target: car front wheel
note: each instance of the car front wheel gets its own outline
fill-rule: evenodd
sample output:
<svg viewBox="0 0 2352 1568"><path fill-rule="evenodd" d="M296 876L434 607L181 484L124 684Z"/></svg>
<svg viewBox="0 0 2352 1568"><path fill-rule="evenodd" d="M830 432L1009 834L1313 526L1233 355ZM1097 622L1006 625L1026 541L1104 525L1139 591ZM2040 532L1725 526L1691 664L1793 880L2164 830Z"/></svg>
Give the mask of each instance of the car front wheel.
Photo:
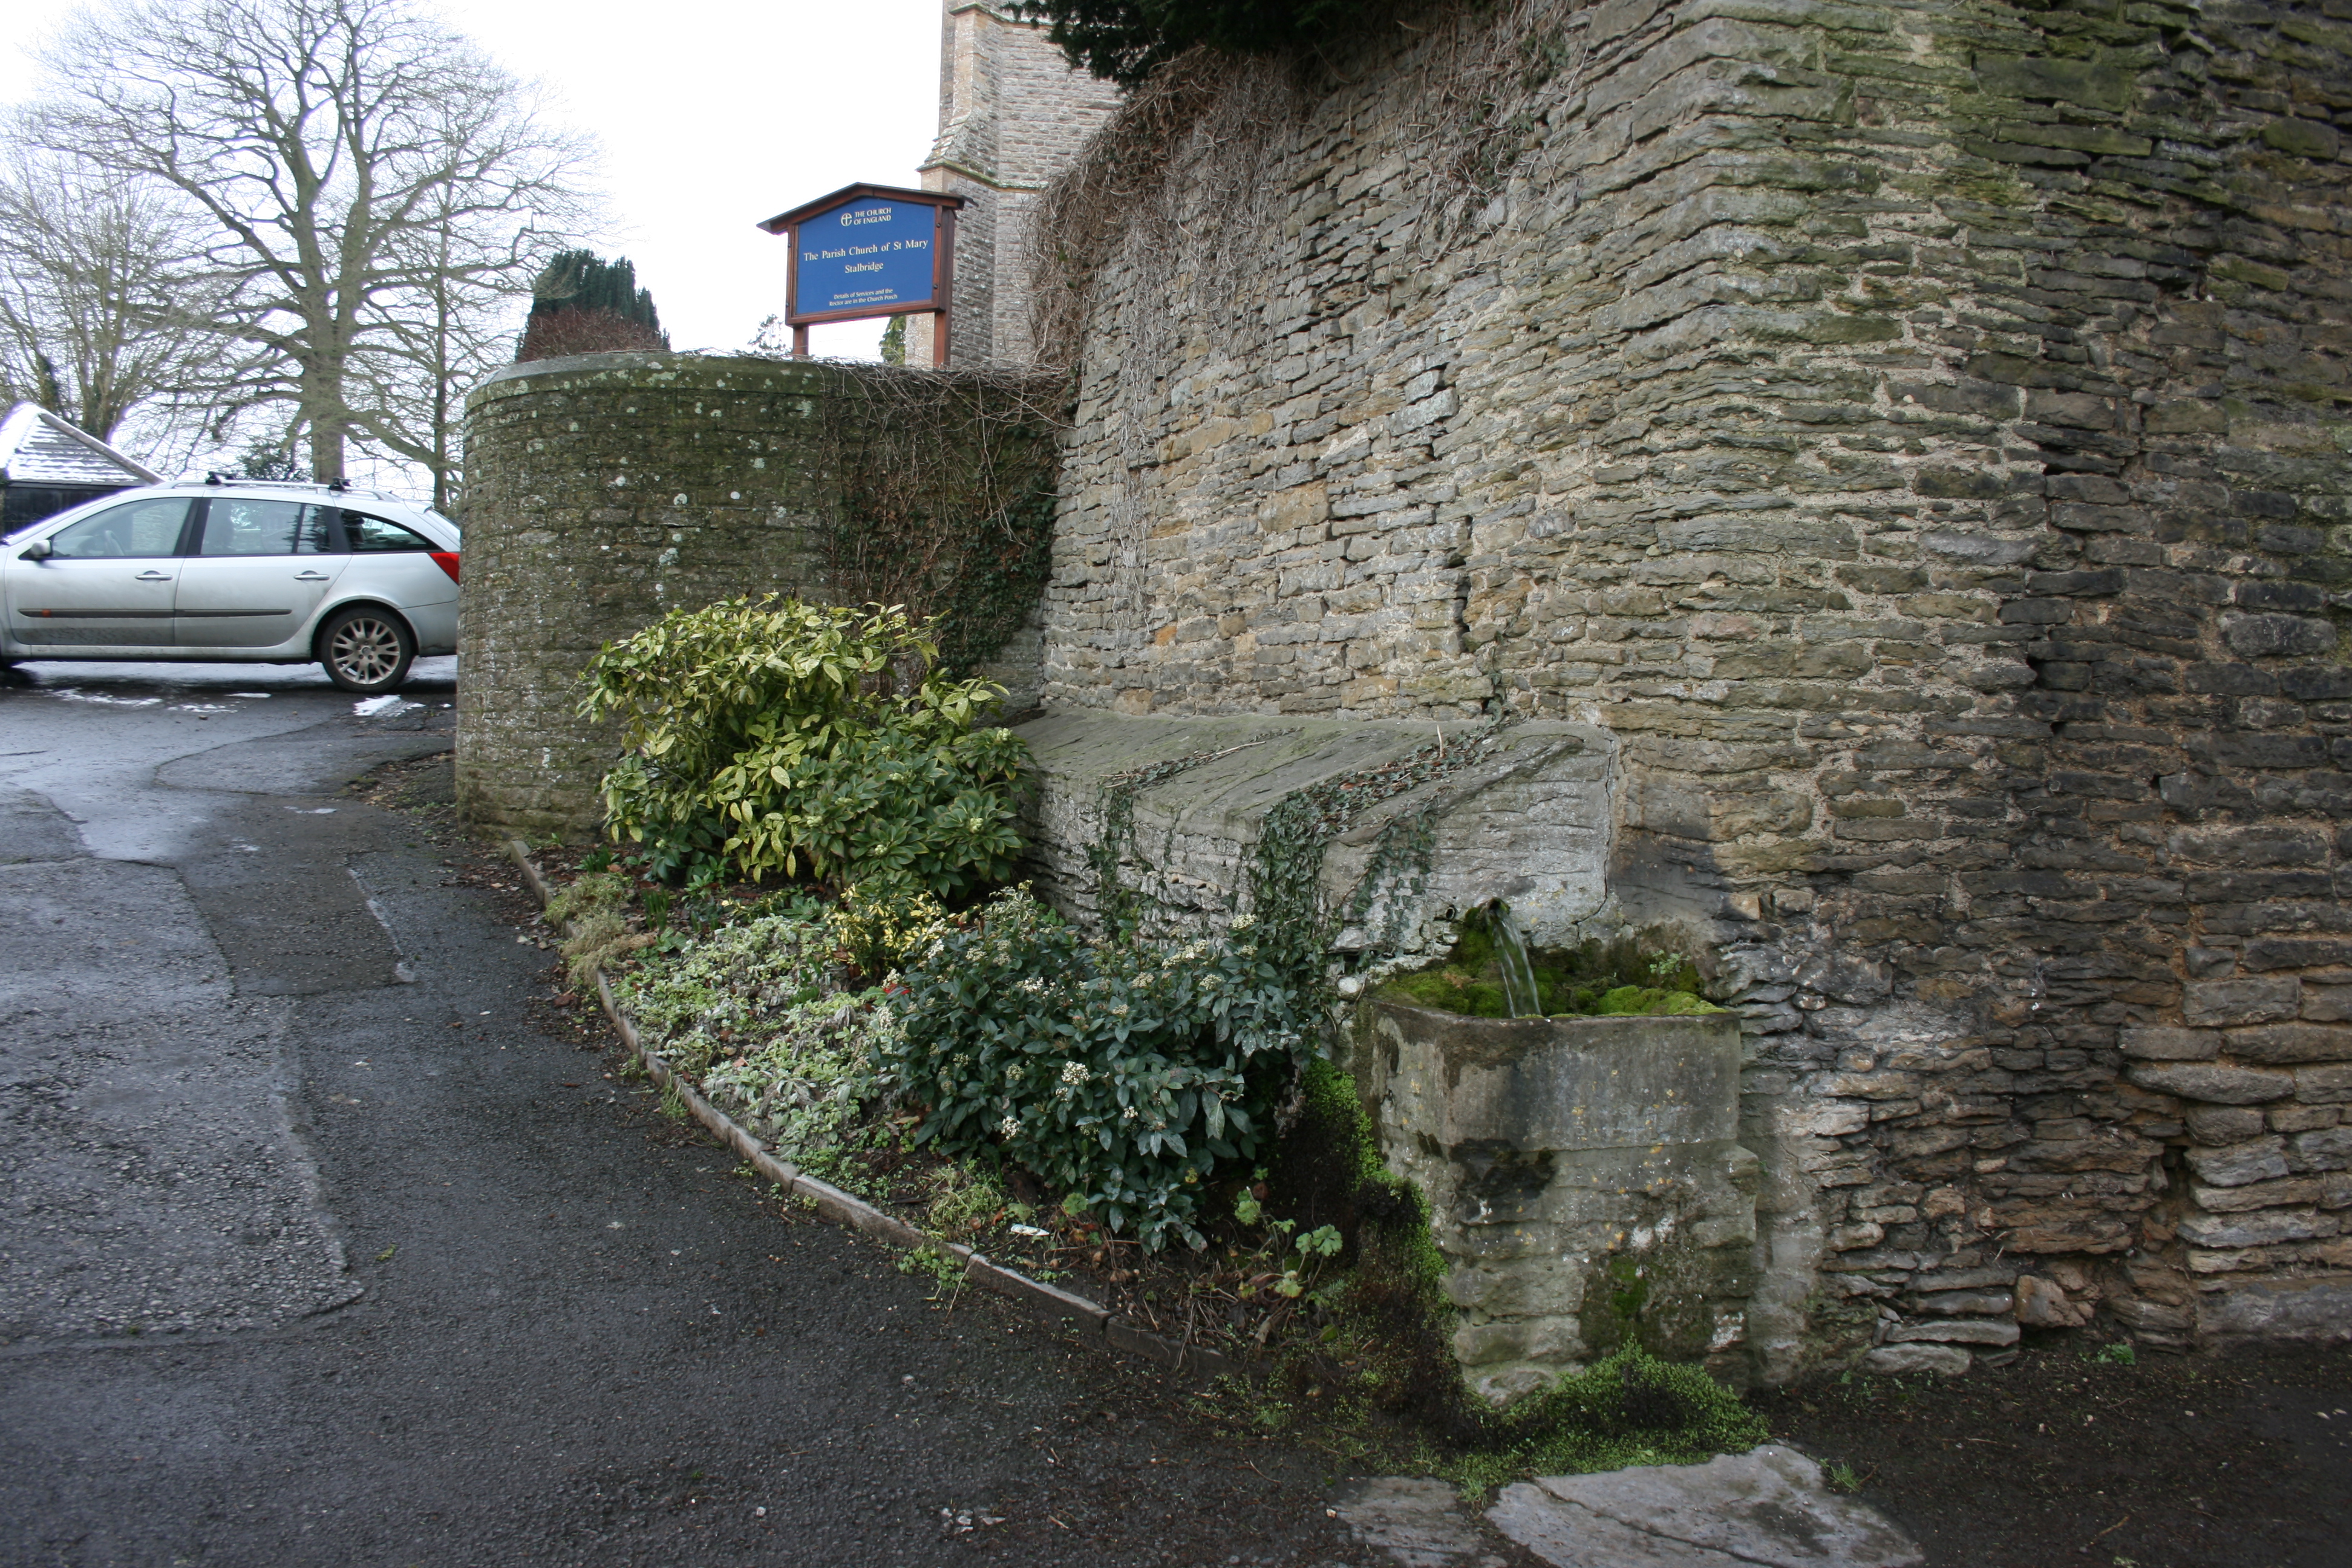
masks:
<svg viewBox="0 0 2352 1568"><path fill-rule="evenodd" d="M338 612L322 628L319 643L325 669L335 685L347 691L368 696L394 690L404 681L415 656L414 637L399 617L383 609L362 606Z"/></svg>

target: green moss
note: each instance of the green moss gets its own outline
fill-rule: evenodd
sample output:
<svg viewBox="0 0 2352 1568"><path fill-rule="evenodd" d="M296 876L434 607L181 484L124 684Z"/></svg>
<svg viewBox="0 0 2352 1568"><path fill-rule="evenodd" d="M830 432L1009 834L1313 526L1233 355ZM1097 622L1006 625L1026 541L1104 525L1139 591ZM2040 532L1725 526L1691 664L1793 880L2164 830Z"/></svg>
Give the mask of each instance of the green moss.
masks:
<svg viewBox="0 0 2352 1568"><path fill-rule="evenodd" d="M1380 1151L1375 1129L1359 1098L1352 1079L1328 1060L1310 1058L1301 1076L1299 1117L1285 1145L1337 1173L1354 1213L1354 1261L1360 1269L1368 1262L1431 1303L1443 1304L1442 1285L1447 1267L1433 1238L1426 1200L1412 1183L1389 1170ZM1302 1221L1329 1223L1336 1217L1307 1214Z"/></svg>
<svg viewBox="0 0 2352 1568"><path fill-rule="evenodd" d="M1630 1256L1619 1255L1612 1258L1605 1272L1610 1288L1608 1297L1611 1308L1620 1319L1629 1321L1637 1317L1648 1295L1647 1285L1637 1264Z"/></svg>
<svg viewBox="0 0 2352 1568"><path fill-rule="evenodd" d="M1323 1334L1286 1352L1262 1398L1276 1400L1314 1388L1344 1393L1357 1418L1401 1417L1415 1427L1454 1432L1470 1421L1464 1387L1449 1343L1456 1315L1442 1287L1448 1268L1433 1237L1427 1200L1414 1184L1386 1168L1372 1123L1349 1075L1319 1058L1308 1061L1301 1076L1297 1115L1267 1163L1271 1204L1303 1232L1325 1224L1335 1226L1346 1240L1338 1260L1345 1273L1317 1294L1329 1305ZM1336 1415L1338 1402L1327 1401L1315 1407Z"/></svg>
<svg viewBox="0 0 2352 1568"><path fill-rule="evenodd" d="M1675 949L1668 933L1654 929L1606 942L1591 941L1571 949L1531 952L1540 1011L1548 1016L1688 1016L1723 1012L1698 994L1704 981L1695 962ZM1378 994L1419 1005L1475 1016L1511 1016L1492 935L1481 912L1465 921L1454 947L1440 966L1390 980Z"/></svg>
<svg viewBox="0 0 2352 1568"><path fill-rule="evenodd" d="M1725 1010L1691 993L1655 987L1622 986L1605 992L1594 1011L1601 1016L1690 1016L1719 1013Z"/></svg>
<svg viewBox="0 0 2352 1568"><path fill-rule="evenodd" d="M1303 1071L1297 1116L1269 1163L1273 1202L1303 1227L1335 1223L1347 1237L1344 1280L1317 1296L1332 1303L1331 1319L1318 1336L1292 1344L1263 1380L1222 1379L1202 1399L1202 1407L1254 1434L1311 1426L1315 1445L1354 1463L1443 1476L1475 1494L1529 1475L1578 1473L1636 1464L1690 1463L1752 1447L1769 1436L1759 1419L1697 1366L1662 1363L1625 1329L1653 1311L1659 1288L1651 1269L1629 1257L1612 1259L1593 1294L1622 1330L1607 1339L1622 1350L1502 1412L1470 1394L1449 1341L1458 1315L1443 1290L1448 1266L1432 1237L1428 1203L1416 1186L1386 1168L1373 1125L1350 1078L1328 1062L1316 1058Z"/></svg>
<svg viewBox="0 0 2352 1568"><path fill-rule="evenodd" d="M1662 1362L1637 1346L1629 1346L1488 1421L1483 1440L1453 1456L1434 1458L1431 1468L1474 1497L1524 1476L1584 1473L1641 1465L1699 1463L1720 1453L1747 1451L1769 1436L1762 1419L1696 1366Z"/></svg>

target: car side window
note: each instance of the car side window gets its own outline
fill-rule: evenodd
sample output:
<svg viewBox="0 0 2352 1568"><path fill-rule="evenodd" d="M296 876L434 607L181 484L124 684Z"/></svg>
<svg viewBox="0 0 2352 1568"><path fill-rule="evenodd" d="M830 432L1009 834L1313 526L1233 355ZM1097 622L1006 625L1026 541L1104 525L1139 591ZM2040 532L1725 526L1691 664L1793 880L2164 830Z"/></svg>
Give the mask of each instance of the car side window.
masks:
<svg viewBox="0 0 2352 1568"><path fill-rule="evenodd" d="M294 501L217 497L209 501L198 553L205 557L311 554L326 553L330 549L326 509Z"/></svg>
<svg viewBox="0 0 2352 1568"><path fill-rule="evenodd" d="M437 547L421 535L399 524L347 509L341 512L342 526L352 552L432 552Z"/></svg>
<svg viewBox="0 0 2352 1568"><path fill-rule="evenodd" d="M172 557L177 554L189 502L185 497L147 499L111 508L66 527L49 538L52 559L106 559Z"/></svg>

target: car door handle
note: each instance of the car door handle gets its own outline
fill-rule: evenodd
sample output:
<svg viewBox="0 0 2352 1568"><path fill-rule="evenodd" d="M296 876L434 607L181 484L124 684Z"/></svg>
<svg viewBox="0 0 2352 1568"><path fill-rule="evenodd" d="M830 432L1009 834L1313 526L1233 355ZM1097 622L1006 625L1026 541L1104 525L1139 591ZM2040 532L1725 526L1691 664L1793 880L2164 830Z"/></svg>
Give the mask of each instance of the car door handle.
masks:
<svg viewBox="0 0 2352 1568"><path fill-rule="evenodd" d="M329 580L327 574L314 571L307 571L296 574L294 580L299 582L324 582Z"/></svg>
<svg viewBox="0 0 2352 1568"><path fill-rule="evenodd" d="M138 574L136 581L172 581L173 574L152 570Z"/></svg>

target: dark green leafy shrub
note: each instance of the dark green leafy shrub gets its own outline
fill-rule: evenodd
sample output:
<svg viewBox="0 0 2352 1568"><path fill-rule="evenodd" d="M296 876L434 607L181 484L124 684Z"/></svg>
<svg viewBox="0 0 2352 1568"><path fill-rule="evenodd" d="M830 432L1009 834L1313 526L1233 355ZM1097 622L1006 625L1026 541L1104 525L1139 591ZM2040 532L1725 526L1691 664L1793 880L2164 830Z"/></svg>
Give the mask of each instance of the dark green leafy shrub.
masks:
<svg viewBox="0 0 2352 1568"><path fill-rule="evenodd" d="M1016 791L1026 748L1006 729L974 726L1002 692L985 680L950 680L938 673L929 635L897 608L844 609L768 595L673 613L629 639L605 647L586 670L585 715L620 719L627 750L603 782L612 833L646 844L657 873L722 860L746 879L803 875L899 896L970 897L1007 878L1021 849Z"/></svg>
<svg viewBox="0 0 2352 1568"><path fill-rule="evenodd" d="M942 937L903 976L899 1035L878 1047L877 1065L908 1100L929 1110L916 1135L953 1155L992 1150L1079 1199L1116 1231L1129 1227L1155 1251L1173 1236L1198 1248L1204 1241L1195 1223L1204 1183L1221 1162L1252 1157L1269 1131L1271 1107L1304 1056L1299 994L1241 919L1228 942L1198 941L1179 946L1093 942L1023 890L992 900L972 928Z"/></svg>

